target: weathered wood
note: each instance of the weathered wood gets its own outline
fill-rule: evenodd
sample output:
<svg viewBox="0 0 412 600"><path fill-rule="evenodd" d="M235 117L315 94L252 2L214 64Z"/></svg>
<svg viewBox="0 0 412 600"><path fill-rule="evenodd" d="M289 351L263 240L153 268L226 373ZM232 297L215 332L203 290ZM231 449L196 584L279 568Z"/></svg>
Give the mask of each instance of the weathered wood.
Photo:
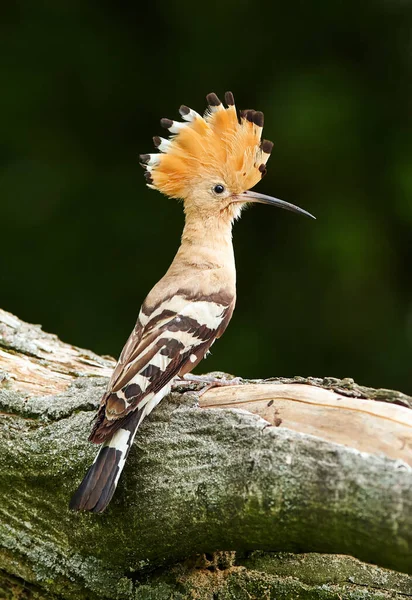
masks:
<svg viewBox="0 0 412 600"><path fill-rule="evenodd" d="M193 392L174 393L143 423L112 505L103 516L68 512L67 501L94 455L95 448L86 442L90 423L114 360L72 347L0 310L0 434L0 568L8 573L4 590L19 584L9 576L25 580L40 599L54 593L65 599L134 598L166 598L188 598L196 585L197 598L261 597L256 590L267 590L280 598L291 597L291 576L274 575L270 555L252 561L246 554L255 550L350 554L362 560L412 574L412 469L410 465L410 433L409 398L399 393L379 392L386 400L402 403L404 407L361 399L369 393L346 380L302 380L307 384L263 383L209 390L201 399L202 411ZM362 565L360 571L380 573L395 582L378 596L369 588L369 599L412 595L412 578ZM166 566L194 555L218 550L237 551L237 558L200 566L186 562L165 571ZM294 570L296 588L307 597L337 598L345 587L320 591L323 585L299 579L298 569ZM151 569L161 567L162 573L148 575ZM355 597L355 586L343 598ZM210 572L214 572L215 585L210 585ZM282 557L274 559L278 569L282 563ZM246 405L259 414L243 410ZM346 565L343 559L332 559Z"/></svg>
<svg viewBox="0 0 412 600"><path fill-rule="evenodd" d="M296 431L313 435L328 441L346 445L361 451L403 460L412 467L412 410L399 405L344 396L333 391L304 384L291 384L260 383L252 385L248 385L214 388L204 394L200 399L200 407L205 408L242 408L259 415L274 426L281 426Z"/></svg>

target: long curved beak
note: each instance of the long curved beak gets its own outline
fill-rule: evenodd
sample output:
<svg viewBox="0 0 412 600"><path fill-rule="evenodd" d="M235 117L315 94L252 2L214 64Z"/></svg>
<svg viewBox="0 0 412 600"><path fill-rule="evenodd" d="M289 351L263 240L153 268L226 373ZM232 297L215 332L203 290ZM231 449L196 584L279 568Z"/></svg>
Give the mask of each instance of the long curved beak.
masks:
<svg viewBox="0 0 412 600"><path fill-rule="evenodd" d="M316 219L312 214L292 204L282 200L263 194L252 191L247 191L237 195L238 200L244 202L250 202L266 204L282 208L286 210L302 214L311 218Z"/></svg>

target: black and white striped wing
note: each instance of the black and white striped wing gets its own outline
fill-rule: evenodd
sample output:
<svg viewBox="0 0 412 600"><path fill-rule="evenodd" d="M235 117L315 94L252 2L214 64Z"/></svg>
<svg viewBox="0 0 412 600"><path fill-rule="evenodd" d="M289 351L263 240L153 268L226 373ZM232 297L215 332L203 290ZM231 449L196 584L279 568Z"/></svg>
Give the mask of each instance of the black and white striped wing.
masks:
<svg viewBox="0 0 412 600"><path fill-rule="evenodd" d="M206 300L191 301L184 297L178 295L166 300L150 312L142 309L137 324L122 353L102 402L90 439L96 443L104 442L129 419L131 413L140 412L137 427L143 419L170 390L170 382L178 374L182 375L190 371L204 356L216 338L222 334L233 312L233 303L222 304Z"/></svg>

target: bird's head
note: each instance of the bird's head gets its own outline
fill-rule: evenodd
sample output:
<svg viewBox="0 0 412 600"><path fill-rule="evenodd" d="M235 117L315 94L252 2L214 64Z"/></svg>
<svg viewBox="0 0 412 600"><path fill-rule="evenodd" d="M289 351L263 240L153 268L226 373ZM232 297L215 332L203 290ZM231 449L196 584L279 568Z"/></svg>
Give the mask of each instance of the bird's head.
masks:
<svg viewBox="0 0 412 600"><path fill-rule="evenodd" d="M245 204L253 202L266 203L311 216L309 213L287 202L249 190L255 186L266 173L266 165L273 147L273 142L261 139L264 120L263 112L251 110L236 111L233 94L227 91L225 95L226 109L214 92L207 95L208 107L203 117L186 106L181 106L179 111L184 121L179 122L164 118L160 124L173 135L169 138L153 137L154 143L159 152L140 156L141 165L146 169L145 175L148 187L158 190L170 197L183 199L186 212L196 213L207 216L216 214L225 215L231 219L235 218Z"/></svg>

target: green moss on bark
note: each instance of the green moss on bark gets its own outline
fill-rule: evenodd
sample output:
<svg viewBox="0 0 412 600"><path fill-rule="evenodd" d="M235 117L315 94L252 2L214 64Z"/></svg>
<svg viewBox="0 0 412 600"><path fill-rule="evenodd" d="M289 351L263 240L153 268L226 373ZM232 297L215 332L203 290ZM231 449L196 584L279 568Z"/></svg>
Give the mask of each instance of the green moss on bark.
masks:
<svg viewBox="0 0 412 600"><path fill-rule="evenodd" d="M247 557L236 557L235 553L218 553L202 555L164 570L141 576L139 581L135 578L121 577L112 591L115 600L260 600L264 599L287 600L402 600L412 596L412 577L370 566L345 556L328 556L313 554L299 555L256 552ZM0 572L0 597L6 600L59 600L59 597ZM92 600L99 597L80 590L72 596L74 600Z"/></svg>
<svg viewBox="0 0 412 600"><path fill-rule="evenodd" d="M324 575L318 580L308 578L308 572L321 572L319 568L278 558L268 562L267 555L254 554L232 566L223 564L194 567L179 574L171 569L160 577L145 574L196 553L221 547L243 551L279 547L297 550L301 547L330 550L359 541L359 549L374 552L373 531L369 531L374 513L382 508L381 488L368 471L387 465L392 469L394 461L373 458L365 466L362 454L320 442L318 447L309 436L296 435L281 429L270 428L258 417L237 411L202 411L196 408L194 397L176 395L163 404L142 426L119 489L107 513L100 515L70 513L67 507L69 497L94 456L95 448L86 442L92 412L81 410L85 402L96 405L101 390L98 382L82 384L69 391L70 415L64 410L58 419L53 408L44 419L35 418L36 408L30 407L30 416L3 415L0 422L2 433L0 444L1 478L0 567L49 593L70 600L103 598L132 600L149 592L174 597L196 589L200 599L234 597L253 593L280 594L280 588L307 597L314 590L323 589L324 598L334 597L334 586L364 587L368 582L356 583ZM410 471L400 464L387 483L386 493L391 493L391 481L396 482L396 494L405 486L405 495L410 488ZM376 521L394 536L393 526L405 527L392 510ZM380 546L378 557L385 559L385 546ZM395 548L393 539L387 538L387 549Z"/></svg>

